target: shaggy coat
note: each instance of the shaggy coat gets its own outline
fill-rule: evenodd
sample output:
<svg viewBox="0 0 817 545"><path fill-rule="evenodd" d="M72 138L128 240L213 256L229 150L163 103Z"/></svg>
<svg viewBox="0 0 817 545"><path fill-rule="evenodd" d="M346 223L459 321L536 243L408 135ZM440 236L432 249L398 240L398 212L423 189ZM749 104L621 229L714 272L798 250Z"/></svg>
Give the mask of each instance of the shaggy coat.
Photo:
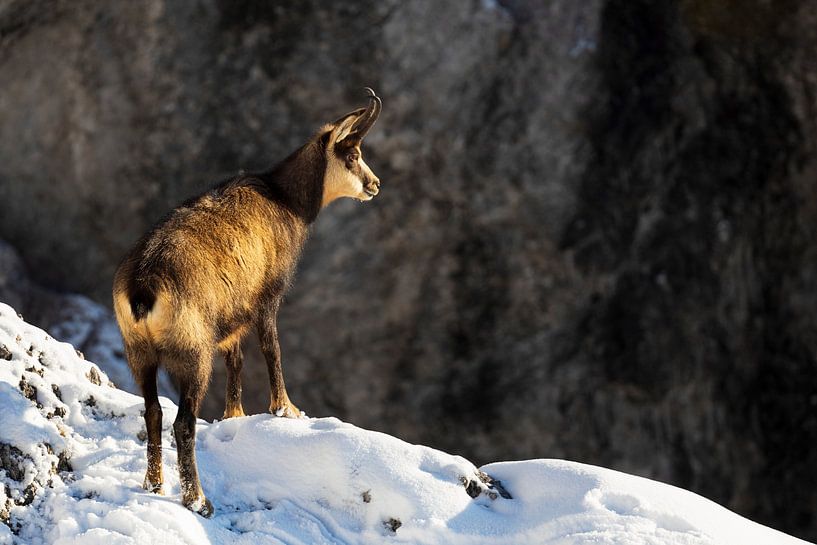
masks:
<svg viewBox="0 0 817 545"><path fill-rule="evenodd" d="M148 467L143 486L151 491L162 492L161 432L162 412L156 392L157 368L163 364L180 387L179 413L173 426L177 444L183 504L208 517L213 511L200 486L195 459L195 422L211 373L213 357L217 351L225 356L228 383L224 418L242 416L240 373L242 362L240 339L253 327L258 333L270 375L270 411L280 416L297 417L302 414L290 401L284 385L276 321L281 299L291 280L311 223L326 204L344 196L368 201L379 192L380 182L362 159L360 143L380 113L380 101L369 88L369 104L323 127L314 137L271 170L257 174L236 176L173 210L135 245L116 270L113 288L114 310L123 336L128 363L145 399Z"/></svg>

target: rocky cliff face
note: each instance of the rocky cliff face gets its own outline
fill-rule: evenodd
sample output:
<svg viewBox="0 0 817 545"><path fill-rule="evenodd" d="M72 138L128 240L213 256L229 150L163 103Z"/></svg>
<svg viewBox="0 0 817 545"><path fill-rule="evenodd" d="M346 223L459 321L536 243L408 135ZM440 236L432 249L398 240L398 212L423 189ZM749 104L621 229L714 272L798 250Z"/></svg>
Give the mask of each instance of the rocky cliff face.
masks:
<svg viewBox="0 0 817 545"><path fill-rule="evenodd" d="M466 455L475 461L556 456L615 467L689 487L769 525L817 539L815 475L817 428L817 263L816 124L817 34L813 1L566 1L299 3L295 7L220 1L117 4L11 1L0 4L0 203L0 235L19 249L40 283L107 300L112 270L128 246L169 208L227 174L269 165L298 145L318 125L359 104L364 84L377 89L385 109L367 144L367 160L383 181L383 191L372 204L334 204L320 217L280 320L285 369L293 399L311 415L331 415ZM248 361L246 393L254 410L265 408L263 366ZM223 386L217 380L210 393L212 416Z"/></svg>

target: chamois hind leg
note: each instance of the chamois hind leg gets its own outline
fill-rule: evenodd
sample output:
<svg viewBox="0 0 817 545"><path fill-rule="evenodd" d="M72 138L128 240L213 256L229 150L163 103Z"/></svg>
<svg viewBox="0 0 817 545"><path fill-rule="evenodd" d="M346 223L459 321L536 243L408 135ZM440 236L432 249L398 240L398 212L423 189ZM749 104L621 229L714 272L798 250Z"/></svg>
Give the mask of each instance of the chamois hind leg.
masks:
<svg viewBox="0 0 817 545"><path fill-rule="evenodd" d="M268 305L261 313L257 326L261 348L267 364L270 383L270 405L269 410L272 414L293 418L298 418L302 416L302 412L290 401L285 387L281 364L281 356L277 330L277 314L281 298L277 298Z"/></svg>
<svg viewBox="0 0 817 545"><path fill-rule="evenodd" d="M161 437L163 413L158 399L157 388L157 375L158 363L155 356L151 356L150 352L132 347L126 347L127 357L135 379L140 388L144 398L145 406L144 416L147 434L147 469L143 484L144 489L152 492L163 494L163 477Z"/></svg>
<svg viewBox="0 0 817 545"><path fill-rule="evenodd" d="M243 357L239 340L223 349L227 372L227 381L225 403L225 407L223 419L242 416L245 416L242 405L241 371L243 364Z"/></svg>
<svg viewBox="0 0 817 545"><path fill-rule="evenodd" d="M183 505L205 517L210 517L213 513L213 507L211 503L205 496L201 486L198 474L195 451L196 423L198 412L208 384L211 365L211 358L209 354L189 359L193 366L185 376L181 377L179 409L173 426L177 447L177 453L182 499Z"/></svg>

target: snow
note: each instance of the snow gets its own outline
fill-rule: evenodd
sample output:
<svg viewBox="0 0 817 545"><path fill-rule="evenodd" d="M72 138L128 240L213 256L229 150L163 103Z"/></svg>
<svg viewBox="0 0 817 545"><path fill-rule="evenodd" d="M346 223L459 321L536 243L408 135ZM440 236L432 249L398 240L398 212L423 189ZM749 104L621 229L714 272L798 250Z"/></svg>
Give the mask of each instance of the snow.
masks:
<svg viewBox="0 0 817 545"><path fill-rule="evenodd" d="M223 544L528 544L792 544L804 542L747 520L700 496L668 485L601 468L560 460L491 463L479 469L465 459L353 426L333 418L286 419L266 414L198 424L197 456L203 488L217 510L210 520L182 508L171 427L177 406L162 397L165 497L144 491L141 486L146 466L142 398L114 388L103 372L77 355L73 347L50 338L45 332L22 321L11 307L0 305L0 454L3 461L0 479L0 544Z"/></svg>

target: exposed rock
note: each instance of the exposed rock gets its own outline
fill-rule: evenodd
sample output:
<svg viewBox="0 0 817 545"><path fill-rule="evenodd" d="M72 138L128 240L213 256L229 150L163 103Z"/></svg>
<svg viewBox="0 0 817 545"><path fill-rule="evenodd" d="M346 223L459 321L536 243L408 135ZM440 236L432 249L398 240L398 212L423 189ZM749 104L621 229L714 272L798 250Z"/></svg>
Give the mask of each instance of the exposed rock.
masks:
<svg viewBox="0 0 817 545"><path fill-rule="evenodd" d="M817 246L817 153L816 11L812 1L617 0L567 1L297 3L288 6L212 0L195 3L132 3L6 2L0 10L0 235L18 247L38 282L108 302L113 268L129 246L168 209L228 173L264 167L291 151L318 125L360 103L362 86L371 85L383 98L385 110L363 151L383 182L381 196L363 207L348 202L331 206L319 219L280 319L284 366L293 400L311 415L328 414L482 460L560 456L617 468L689 487L759 521L817 540L817 505L817 372ZM249 349L244 391L250 411L265 410L266 369ZM223 382L218 375L208 400L210 415L221 414ZM14 281L3 280L7 253L0 257L0 297Z"/></svg>
<svg viewBox="0 0 817 545"><path fill-rule="evenodd" d="M99 375L96 371L96 370L92 368L88 373L86 376L90 382L96 385L101 385L101 383Z"/></svg>
<svg viewBox="0 0 817 545"><path fill-rule="evenodd" d="M21 482L25 476L25 472L22 463L24 459L24 455L19 449L12 445L0 443L0 467L5 472L7 477L16 482Z"/></svg>
<svg viewBox="0 0 817 545"><path fill-rule="evenodd" d="M465 487L465 491L471 498L475 499L484 494L491 500L495 500L499 497L506 499L513 499L513 496L506 490L501 481L494 478L482 471L477 471L472 478L461 476L460 481Z"/></svg>
<svg viewBox="0 0 817 545"><path fill-rule="evenodd" d="M26 381L25 377L20 379L19 388L23 394L25 398L26 398L41 407L37 400L37 388Z"/></svg>
<svg viewBox="0 0 817 545"><path fill-rule="evenodd" d="M476 498L480 495L481 491L478 482L475 480L468 480L466 487L466 492L471 498Z"/></svg>

